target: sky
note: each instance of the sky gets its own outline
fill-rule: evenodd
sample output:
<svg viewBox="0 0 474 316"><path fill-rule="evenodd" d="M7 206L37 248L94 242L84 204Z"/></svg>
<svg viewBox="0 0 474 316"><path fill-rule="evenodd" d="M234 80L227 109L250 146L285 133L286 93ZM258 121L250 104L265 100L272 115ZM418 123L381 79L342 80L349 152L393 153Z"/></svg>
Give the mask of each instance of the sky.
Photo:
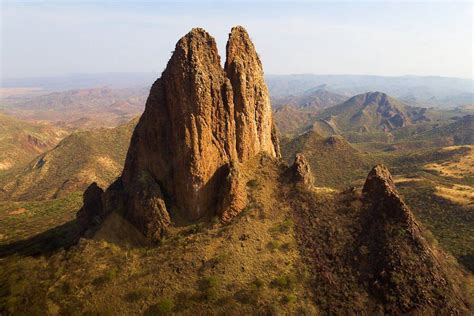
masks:
<svg viewBox="0 0 474 316"><path fill-rule="evenodd" d="M178 39L194 27L203 27L217 40L221 58L225 59L225 43L232 25L242 25L247 29L260 55L266 74L362 74L395 76L404 75L426 75L473 78L473 2L393 1L346 1L342 2L302 1L185 1L181 2L139 1L19 1L1 0L1 77L7 78L53 76L82 73L126 72L162 72Z"/></svg>

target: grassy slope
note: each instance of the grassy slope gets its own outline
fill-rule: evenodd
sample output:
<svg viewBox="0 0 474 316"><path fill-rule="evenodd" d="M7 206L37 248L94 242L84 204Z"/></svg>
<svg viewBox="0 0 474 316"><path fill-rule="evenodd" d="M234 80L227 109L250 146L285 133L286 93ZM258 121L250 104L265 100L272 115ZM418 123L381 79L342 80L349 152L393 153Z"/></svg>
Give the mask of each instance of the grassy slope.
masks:
<svg viewBox="0 0 474 316"><path fill-rule="evenodd" d="M72 134L63 140L53 149L39 156L13 178L7 178L0 182L5 192L5 198L16 200L44 199L60 197L76 191L82 192L93 180L103 187L111 183L121 172L132 131L136 123L136 119L127 124L111 129L101 129L92 131L78 132Z"/></svg>
<svg viewBox="0 0 474 316"><path fill-rule="evenodd" d="M316 313L309 284L308 273L300 257L294 233L294 226L288 205L282 204L277 180L282 169L270 161L265 161L261 164L258 159L247 166L249 204L245 211L229 225L223 225L217 222L204 223L174 228L168 237L158 246L139 246L124 248L109 241L117 236L117 231L100 231L95 240L85 240L67 252L58 252L49 257L25 257L9 256L0 261L0 298L0 310L18 313L29 313L46 310L68 314L89 312L93 314L137 314L154 315L167 310L187 314L249 314L259 312L263 314L283 313L287 314ZM30 304L23 304L26 299Z"/></svg>
<svg viewBox="0 0 474 316"><path fill-rule="evenodd" d="M371 148L370 154L354 149L351 145L343 143L339 146L329 146L325 144L326 138L321 137L312 131L292 140L283 138L281 143L283 156L290 164L296 152L302 152L310 163L315 181L315 185L343 189L353 185L361 187L370 168L377 163L383 163L387 165L395 176L399 184L401 193L406 195L408 205L412 207L415 213L430 229L443 247L454 255L467 269L474 271L473 229L474 225L474 202L471 197L471 203L459 203L454 199L460 195L465 196L464 200L469 199L467 193L458 188L474 188L474 167L471 159L465 159L474 155L474 150L469 146L452 147L448 150L435 148L385 152L373 149L373 145L363 146L364 149ZM443 196L436 190L440 188L451 188L456 197ZM454 173L456 177L450 175Z"/></svg>
<svg viewBox="0 0 474 316"><path fill-rule="evenodd" d="M0 113L0 175L12 168L18 168L26 164L37 155L53 147L63 138L67 135L67 131L45 124L39 124L22 121Z"/></svg>
<svg viewBox="0 0 474 316"><path fill-rule="evenodd" d="M353 249L352 244L357 233L357 217L361 210L361 204L340 194L321 191L307 192L285 181L284 168L267 159L256 159L242 169L247 179L249 203L245 211L226 226L216 221L172 228L169 237L159 245L138 245L125 247L125 239L116 244L118 234L113 226L105 226L93 240L84 240L67 252L57 251L50 256L6 256L0 262L0 310L19 314L46 311L50 313L131 314L155 315L160 313L201 314L315 314L330 310L342 313L346 311L367 313L384 307L369 297L365 285L356 281L357 265L348 265L347 249ZM308 249L305 235L310 231L315 233L311 239L315 246ZM309 221L298 216L300 208L310 208L304 215L310 217ZM315 259L319 258L320 269L313 265ZM455 273L462 273L454 268Z"/></svg>
<svg viewBox="0 0 474 316"><path fill-rule="evenodd" d="M303 153L309 162L314 175L315 185L325 187L330 187L340 189L348 188L355 180L364 179L370 170L376 163L376 159L369 154L361 152L353 147L341 137L335 136L336 143L332 144L328 142L330 138L322 137L314 132L308 132L291 140L287 139L282 139L282 155L289 165L292 163L296 153Z"/></svg>

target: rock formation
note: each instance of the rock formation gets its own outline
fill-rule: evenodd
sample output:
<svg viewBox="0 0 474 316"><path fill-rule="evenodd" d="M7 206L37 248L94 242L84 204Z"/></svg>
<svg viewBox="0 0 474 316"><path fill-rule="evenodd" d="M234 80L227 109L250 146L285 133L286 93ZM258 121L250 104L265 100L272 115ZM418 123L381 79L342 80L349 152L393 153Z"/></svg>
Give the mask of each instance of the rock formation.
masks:
<svg viewBox="0 0 474 316"><path fill-rule="evenodd" d="M104 193L103 189L98 186L96 182L93 182L85 191L83 194L83 204L82 208L78 211L77 216L78 223L82 226L86 226L96 223L94 224L100 223L103 210L102 197L103 193Z"/></svg>
<svg viewBox="0 0 474 316"><path fill-rule="evenodd" d="M226 68L222 69L215 41L204 29L196 28L179 40L172 56L160 79L153 84L146 104L146 108L133 134L120 182L123 215L152 239L159 239L170 222L170 210L191 221L218 213L228 220L245 206L245 196L240 183L236 167L261 153L278 158L280 154L278 142L272 120L270 101L263 75L262 65L245 29L241 27L234 27L228 38ZM107 190L104 199L106 199L111 190Z"/></svg>
<svg viewBox="0 0 474 316"><path fill-rule="evenodd" d="M262 64L248 35L243 27L239 26L232 28L227 45L227 59L225 65L225 71L227 76L230 80L233 90L233 99L235 110L236 132L236 140L237 153L240 160L247 160L262 151L266 152L273 156L279 155L279 148L272 122L272 114L268 90L264 80Z"/></svg>
<svg viewBox="0 0 474 316"><path fill-rule="evenodd" d="M294 162L291 168L293 178L296 182L300 182L305 184L308 185L312 185L313 181L310 166L303 154L299 153L297 154L296 154Z"/></svg>
<svg viewBox="0 0 474 316"><path fill-rule="evenodd" d="M440 263L440 259L424 238L422 232L411 211L402 199L395 187L391 174L384 165L376 165L369 174L362 191L368 206L367 216L363 220L362 234L360 238L358 248L365 249L365 253L359 256L357 263L360 270L360 281L368 285L370 292L385 305L385 313L394 314L407 313L424 314L442 311L441 314L458 314L464 312L465 304L458 290L451 281L444 265Z"/></svg>

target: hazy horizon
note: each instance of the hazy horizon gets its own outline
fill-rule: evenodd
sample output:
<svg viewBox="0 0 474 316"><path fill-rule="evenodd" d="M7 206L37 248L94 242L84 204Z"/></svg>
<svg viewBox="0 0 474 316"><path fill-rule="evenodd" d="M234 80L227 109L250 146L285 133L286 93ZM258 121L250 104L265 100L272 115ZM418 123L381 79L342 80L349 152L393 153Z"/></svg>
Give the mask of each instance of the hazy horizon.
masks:
<svg viewBox="0 0 474 316"><path fill-rule="evenodd" d="M2 1L1 75L3 79L18 78L51 77L85 74L120 73L160 73L164 68L177 41L193 27L203 27L216 39L221 57L225 59L225 43L231 27L238 24L247 28L256 46L268 75L292 74L394 76L428 76L472 79L472 26L473 6L471 2L454 3L362 2L314 3L304 2L292 3L244 2L240 1L212 2L208 1L171 3L127 2L114 3L109 1L63 3L56 1Z"/></svg>

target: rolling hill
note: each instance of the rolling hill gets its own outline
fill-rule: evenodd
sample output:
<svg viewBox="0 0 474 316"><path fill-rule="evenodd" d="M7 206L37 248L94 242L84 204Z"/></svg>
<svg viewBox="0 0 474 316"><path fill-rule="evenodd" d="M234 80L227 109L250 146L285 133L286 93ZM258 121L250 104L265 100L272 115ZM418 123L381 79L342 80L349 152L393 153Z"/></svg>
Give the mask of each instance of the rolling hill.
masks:
<svg viewBox="0 0 474 316"><path fill-rule="evenodd" d="M357 95L343 103L325 110L319 114L320 119L325 122L331 122L336 130L344 132L371 132L378 131L389 132L415 123L429 120L426 116L426 109L422 108L413 108L381 92L370 92Z"/></svg>
<svg viewBox="0 0 474 316"><path fill-rule="evenodd" d="M52 148L63 138L69 133L63 129L47 124L26 122L4 114L0 112L0 174L15 167L20 167L27 163L39 154Z"/></svg>
<svg viewBox="0 0 474 316"><path fill-rule="evenodd" d="M56 198L65 196L70 193L78 191L82 192L91 182L96 182L104 186L110 184L122 171L125 156L133 129L137 122L137 118L124 125L110 129L105 128L89 131L75 132L64 139L54 148L40 155L25 168L14 176L4 178L0 183L0 198L12 200L35 200Z"/></svg>
<svg viewBox="0 0 474 316"><path fill-rule="evenodd" d="M355 181L364 178L368 172L375 163L375 159L368 154L360 151L351 146L342 136L336 135L324 137L313 131L310 131L292 139L282 139L281 146L283 159L291 163L297 153L303 153L310 165L314 176L314 182L316 186L344 189L350 186Z"/></svg>
<svg viewBox="0 0 474 316"><path fill-rule="evenodd" d="M317 114L313 111L302 110L293 106L288 105L284 105L274 110L273 114L273 118L276 125L279 131L283 135L291 135L298 134L305 131L310 124L317 119Z"/></svg>

